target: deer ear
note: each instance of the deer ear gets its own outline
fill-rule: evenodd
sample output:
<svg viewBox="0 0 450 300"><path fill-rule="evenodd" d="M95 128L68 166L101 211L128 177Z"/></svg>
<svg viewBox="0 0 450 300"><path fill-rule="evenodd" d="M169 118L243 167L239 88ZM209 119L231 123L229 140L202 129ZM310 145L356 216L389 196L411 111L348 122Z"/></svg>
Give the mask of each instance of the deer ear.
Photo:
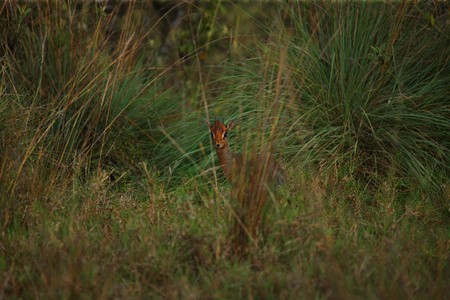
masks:
<svg viewBox="0 0 450 300"><path fill-rule="evenodd" d="M205 122L209 129L212 129L212 127L211 123L207 120L205 118Z"/></svg>
<svg viewBox="0 0 450 300"><path fill-rule="evenodd" d="M227 129L230 130L231 130L236 126L237 120L234 120L230 121L227 125Z"/></svg>

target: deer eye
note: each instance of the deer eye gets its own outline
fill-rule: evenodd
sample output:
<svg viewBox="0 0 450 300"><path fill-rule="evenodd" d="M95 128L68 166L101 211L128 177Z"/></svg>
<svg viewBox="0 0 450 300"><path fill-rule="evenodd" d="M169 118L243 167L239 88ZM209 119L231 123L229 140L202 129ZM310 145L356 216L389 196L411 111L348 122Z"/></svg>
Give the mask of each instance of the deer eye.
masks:
<svg viewBox="0 0 450 300"><path fill-rule="evenodd" d="M214 133L212 131L211 134L212 139L214 139Z"/></svg>
<svg viewBox="0 0 450 300"><path fill-rule="evenodd" d="M224 132L223 135L223 140L225 140L227 136L227 132Z"/></svg>

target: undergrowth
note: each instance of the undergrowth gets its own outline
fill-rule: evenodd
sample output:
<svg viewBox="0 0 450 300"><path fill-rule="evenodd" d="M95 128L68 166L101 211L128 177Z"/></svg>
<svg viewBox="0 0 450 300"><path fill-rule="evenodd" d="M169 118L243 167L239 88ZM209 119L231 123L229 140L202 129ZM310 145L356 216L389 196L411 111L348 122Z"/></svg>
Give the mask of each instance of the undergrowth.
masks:
<svg viewBox="0 0 450 300"><path fill-rule="evenodd" d="M448 6L445 2L421 3L366 3L290 2L247 7L226 2L165 4L130 1L118 4L82 1L73 2L7 2L0 5L1 36L0 130L0 298L342 298L447 298L450 244L449 183L448 179L450 115L449 99ZM255 227L236 230L239 205L246 207L245 197L234 203L233 187L226 182L211 145L204 119L238 120L238 126L229 136L231 148L241 153L269 145L288 175L283 186L265 188L263 209L255 209L250 219L257 220ZM239 245L245 254L236 251L236 232L252 234Z"/></svg>

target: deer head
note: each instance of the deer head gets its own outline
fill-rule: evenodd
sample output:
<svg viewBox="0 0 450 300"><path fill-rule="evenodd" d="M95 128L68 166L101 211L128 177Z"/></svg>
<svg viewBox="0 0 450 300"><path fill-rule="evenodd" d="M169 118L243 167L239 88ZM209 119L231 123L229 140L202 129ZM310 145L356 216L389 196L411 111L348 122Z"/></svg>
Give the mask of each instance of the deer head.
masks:
<svg viewBox="0 0 450 300"><path fill-rule="evenodd" d="M221 120L216 120L214 124L212 124L207 120L205 120L205 121L207 125L210 130L214 146L216 149L221 149L228 146L229 145L228 140L228 131L232 130L236 125L237 121L238 120L233 120L229 122L226 126L219 121Z"/></svg>

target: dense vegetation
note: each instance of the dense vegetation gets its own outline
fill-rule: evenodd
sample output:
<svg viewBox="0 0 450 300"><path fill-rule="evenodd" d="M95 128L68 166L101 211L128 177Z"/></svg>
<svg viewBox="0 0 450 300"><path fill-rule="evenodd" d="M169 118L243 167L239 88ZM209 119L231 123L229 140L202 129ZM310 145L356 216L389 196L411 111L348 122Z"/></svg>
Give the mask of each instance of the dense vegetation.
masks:
<svg viewBox="0 0 450 300"><path fill-rule="evenodd" d="M450 8L445 1L410 3L320 2L242 3L128 2L20 2L8 1L0 5L1 42L0 133L0 298L345 298L447 298L450 273L450 137ZM203 118L237 119L239 125L230 135L231 146L240 152L273 150L289 176L282 187L268 187L266 198L254 199L259 207L245 212L259 222L243 221L239 216L247 199L236 199L217 162Z"/></svg>

